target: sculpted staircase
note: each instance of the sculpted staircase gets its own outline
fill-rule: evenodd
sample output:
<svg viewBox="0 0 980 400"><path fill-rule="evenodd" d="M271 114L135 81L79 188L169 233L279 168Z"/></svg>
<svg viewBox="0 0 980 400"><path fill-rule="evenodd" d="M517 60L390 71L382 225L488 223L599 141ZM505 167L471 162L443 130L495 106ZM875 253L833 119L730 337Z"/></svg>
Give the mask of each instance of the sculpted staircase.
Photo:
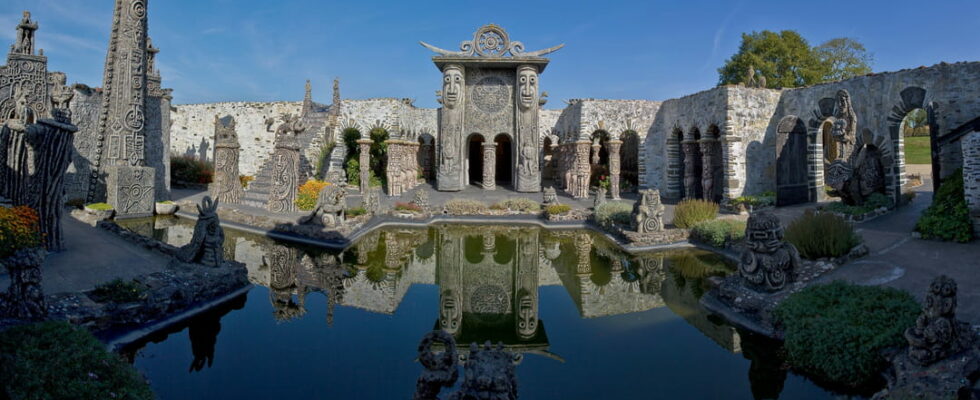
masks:
<svg viewBox="0 0 980 400"><path fill-rule="evenodd" d="M302 120L307 127L305 131L297 137L302 149L300 172L300 184L304 183L306 178L313 175L316 159L319 155L323 140L324 127L328 119L328 107L317 105L315 110L309 114L302 117ZM270 157L265 158L254 179L249 185L242 200L242 204L265 209L271 192L274 161L271 155L273 150L269 150Z"/></svg>

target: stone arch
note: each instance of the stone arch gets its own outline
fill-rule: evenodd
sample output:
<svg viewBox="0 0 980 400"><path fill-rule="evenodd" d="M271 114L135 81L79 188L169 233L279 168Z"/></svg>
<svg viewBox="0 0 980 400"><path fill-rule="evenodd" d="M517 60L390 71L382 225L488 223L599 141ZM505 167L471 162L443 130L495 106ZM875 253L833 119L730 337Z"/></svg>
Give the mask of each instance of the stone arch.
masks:
<svg viewBox="0 0 980 400"><path fill-rule="evenodd" d="M473 133L468 135L465 141L466 145L466 149L465 176L467 184L475 184L483 181L484 159L482 146L486 141L484 135L479 133Z"/></svg>
<svg viewBox="0 0 980 400"><path fill-rule="evenodd" d="M383 180L382 186L385 186L387 173L386 168L388 160L387 155L387 141L390 136L388 129L381 126L375 126L368 132L369 138L372 142L370 148L370 168L374 175Z"/></svg>
<svg viewBox="0 0 980 400"><path fill-rule="evenodd" d="M679 126L675 126L671 131L666 140L667 165L666 180L666 192L665 197L668 197L677 199L684 198L684 177L685 173L684 152L682 148L682 143L684 139L684 132Z"/></svg>
<svg viewBox="0 0 980 400"><path fill-rule="evenodd" d="M556 160L555 160L558 143L558 137L555 135L545 135L542 141L542 156L541 161L542 165L541 169L542 173L542 181L553 180L555 176Z"/></svg>
<svg viewBox="0 0 980 400"><path fill-rule="evenodd" d="M341 140L346 149L343 167L347 176L347 182L359 182L359 167L354 165L354 159L359 163L360 146L356 142L362 138L362 134L356 125L350 125L341 130Z"/></svg>
<svg viewBox="0 0 980 400"><path fill-rule="evenodd" d="M608 142L611 138L610 132L602 129L595 129L589 137L592 143L590 152L589 163L591 167L591 179L590 186L598 186L601 178L604 177L609 180L609 159Z"/></svg>
<svg viewBox="0 0 980 400"><path fill-rule="evenodd" d="M495 145L494 161L494 181L506 185L514 184L514 178L516 159L514 152L515 143L511 135L504 133L500 133L494 136L493 141Z"/></svg>
<svg viewBox="0 0 980 400"><path fill-rule="evenodd" d="M431 180L435 178L435 139L429 132L423 132L418 136L419 148L417 158L419 166L426 180Z"/></svg>
<svg viewBox="0 0 980 400"><path fill-rule="evenodd" d="M892 149L885 149L879 146L878 149L882 151L882 163L885 170L885 193L894 199L896 205L900 202L901 189L907 182L905 174L905 160L904 141L901 130L901 125L906 115L917 108L924 108L929 115L931 142L935 144L939 130L935 115L935 104L931 103L926 107L925 100L927 92L923 87L910 86L900 92L900 100L893 106L887 119L888 129L888 138ZM933 177L938 177L939 172L936 167L938 160L933 160ZM884 157L885 153L890 153L892 157L890 164L885 162Z"/></svg>
<svg viewBox="0 0 980 400"><path fill-rule="evenodd" d="M794 115L790 115L781 119L777 125L776 152L776 206L782 206L803 203L811 200L810 192L808 145L807 130L801 119Z"/></svg>
<svg viewBox="0 0 980 400"><path fill-rule="evenodd" d="M621 156L622 173L622 181L627 184L626 186L635 190L639 187L639 156L641 147L639 134L635 130L629 129L620 134L620 138L623 142L620 152Z"/></svg>

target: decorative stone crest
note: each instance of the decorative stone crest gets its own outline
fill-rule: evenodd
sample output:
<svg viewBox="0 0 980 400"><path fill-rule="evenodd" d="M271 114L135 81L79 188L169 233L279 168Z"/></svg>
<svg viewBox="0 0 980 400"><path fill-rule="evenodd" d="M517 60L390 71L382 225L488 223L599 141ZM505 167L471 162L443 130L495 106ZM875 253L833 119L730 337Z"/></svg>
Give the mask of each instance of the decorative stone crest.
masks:
<svg viewBox="0 0 980 400"><path fill-rule="evenodd" d="M240 147L236 130L236 122L232 116L219 117L215 114L214 127L214 153L213 157L215 164L213 182L208 186L211 197L232 204L239 203L244 195L244 191L239 176L239 157Z"/></svg>
<svg viewBox="0 0 980 400"><path fill-rule="evenodd" d="M564 44L559 45L549 48L531 52L525 52L523 43L516 41L511 41L506 31L502 28L494 24L489 24L483 26L476 31L472 40L464 41L460 44L460 51L444 50L421 41L420 44L430 50L442 56L485 57L506 57L508 54L513 57L539 57L559 50Z"/></svg>
<svg viewBox="0 0 980 400"><path fill-rule="evenodd" d="M640 190L641 199L634 205L632 215L634 229L639 233L646 233L662 231L664 227L663 220L664 207L661 201L659 190L655 189Z"/></svg>
<svg viewBox="0 0 980 400"><path fill-rule="evenodd" d="M802 264L798 251L792 244L785 241L783 237L783 229L777 217L767 211L761 211L751 214L748 220L745 234L746 242L745 248L742 253L738 265L739 274L746 286L759 291L774 292L783 289L788 284L794 281L796 273Z"/></svg>
<svg viewBox="0 0 980 400"><path fill-rule="evenodd" d="M957 285L955 281L944 274L935 278L930 285L922 309L922 314L917 318L915 326L907 329L904 334L909 344L908 355L910 360L921 366L927 366L957 354L973 346L977 339L975 334L968 323L957 320L955 315L957 304Z"/></svg>
<svg viewBox="0 0 980 400"><path fill-rule="evenodd" d="M212 200L209 196L205 196L197 207L199 213L190 242L179 249L177 255L179 260L186 263L195 263L210 267L220 267L224 261L223 251L224 235L217 212L219 204L218 200Z"/></svg>
<svg viewBox="0 0 980 400"><path fill-rule="evenodd" d="M124 165L124 160L118 160L119 165L108 167L107 190L107 202L116 209L116 218L152 216L154 211L154 181L155 169L148 167Z"/></svg>

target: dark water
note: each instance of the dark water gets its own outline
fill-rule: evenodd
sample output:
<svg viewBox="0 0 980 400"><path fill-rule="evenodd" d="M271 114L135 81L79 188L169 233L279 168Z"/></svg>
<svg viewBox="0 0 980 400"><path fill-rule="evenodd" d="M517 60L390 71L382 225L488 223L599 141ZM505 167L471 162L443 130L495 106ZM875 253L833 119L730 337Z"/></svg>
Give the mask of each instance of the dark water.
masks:
<svg viewBox="0 0 980 400"><path fill-rule="evenodd" d="M489 225L441 225L424 229L387 229L372 233L342 253L278 243L267 238L226 230L225 255L247 264L254 289L242 297L126 351L162 399L345 398L372 399L410 399L422 367L416 360L420 338L436 327L452 332L460 344L490 340L523 355L516 368L521 399L590 398L751 399L755 398L824 399L831 395L812 383L784 369L777 346L742 333L707 316L698 306L708 276L728 274L733 267L719 256L699 250L669 251L630 256L602 237L587 231ZM128 228L179 246L189 240L193 224L172 219L126 221Z"/></svg>

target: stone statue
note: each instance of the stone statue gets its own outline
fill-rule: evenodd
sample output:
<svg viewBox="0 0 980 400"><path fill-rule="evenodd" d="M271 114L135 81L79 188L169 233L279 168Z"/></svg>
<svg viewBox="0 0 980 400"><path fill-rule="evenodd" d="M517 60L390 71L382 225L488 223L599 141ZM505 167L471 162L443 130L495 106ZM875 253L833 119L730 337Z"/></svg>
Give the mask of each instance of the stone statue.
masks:
<svg viewBox="0 0 980 400"><path fill-rule="evenodd" d="M6 268L10 278L10 285L6 293L0 293L0 318L4 317L31 321L42 320L47 316L47 308L41 284L42 275L41 268L44 258L44 252L37 248L28 248L19 250L11 256L0 260L0 265Z"/></svg>
<svg viewBox="0 0 980 400"><path fill-rule="evenodd" d="M922 308L922 314L918 317L914 326L907 329L904 334L909 344L908 355L910 360L921 366L927 366L955 355L973 346L977 339L976 335L968 323L957 320L955 314L957 303L957 285L955 281L944 274L935 278L931 283Z"/></svg>
<svg viewBox="0 0 980 400"><path fill-rule="evenodd" d="M231 115L220 118L215 114L214 121L214 151L213 155L214 165L214 174L212 182L209 186L209 191L212 198L220 200L226 203L234 204L239 203L244 196L244 192L239 175L239 164L240 146L237 135L235 119Z"/></svg>
<svg viewBox="0 0 980 400"><path fill-rule="evenodd" d="M322 188L319 193L316 205L309 216L306 217L299 223L304 224L315 224L330 227L335 227L345 223L346 197L346 190L339 185L330 184Z"/></svg>
<svg viewBox="0 0 980 400"><path fill-rule="evenodd" d="M556 189L553 187L546 187L543 192L543 204L546 206L556 204L558 204L558 199Z"/></svg>
<svg viewBox="0 0 980 400"><path fill-rule="evenodd" d="M210 196L205 196L197 207L199 214L190 242L178 249L177 258L181 261L187 263L196 263L211 267L220 267L224 261L223 256L224 233L217 212L219 200L212 200Z"/></svg>
<svg viewBox="0 0 980 400"><path fill-rule="evenodd" d="M853 146L857 139L856 136L857 129L856 122L857 118L853 108L849 94L846 90L842 89L836 93L836 105L834 114L835 118L832 127L832 137L838 149L837 154L839 158L846 159L850 158L854 148Z"/></svg>
<svg viewBox="0 0 980 400"><path fill-rule="evenodd" d="M523 66L518 69L518 82L519 104L522 110L526 110L535 105L535 100L538 90L538 77L536 68L528 66Z"/></svg>
<svg viewBox="0 0 980 400"><path fill-rule="evenodd" d="M23 132L27 130L27 125L35 123L37 119L33 109L30 105L28 100L27 93L18 86L14 91L15 106L12 115L10 115L5 124L13 131Z"/></svg>
<svg viewBox="0 0 980 400"><path fill-rule="evenodd" d="M598 209L602 204L606 203L606 199L607 191L608 190L601 186L596 190L596 195L594 201L593 208Z"/></svg>
<svg viewBox="0 0 980 400"><path fill-rule="evenodd" d="M765 76L760 73L759 74L757 80L757 88L766 88L767 86L767 82Z"/></svg>
<svg viewBox="0 0 980 400"><path fill-rule="evenodd" d="M30 19L31 15L29 11L24 11L22 19L20 23L17 27L17 36L16 41L11 52L30 55L34 55L34 32L38 29L38 25Z"/></svg>
<svg viewBox="0 0 980 400"><path fill-rule="evenodd" d="M754 77L755 73L754 66L750 65L747 69L746 74L744 78L744 83L746 87L756 87L757 83Z"/></svg>
<svg viewBox="0 0 980 400"><path fill-rule="evenodd" d="M413 203L417 206L424 212L428 210L429 206L429 199L428 192L424 189L416 189L414 196Z"/></svg>
<svg viewBox="0 0 980 400"><path fill-rule="evenodd" d="M49 84L52 114L56 110L61 110L64 112L68 112L70 106L70 102L74 95L74 90L66 85L67 79L66 74L59 72L53 72L49 74Z"/></svg>
<svg viewBox="0 0 980 400"><path fill-rule="evenodd" d="M638 233L646 233L662 231L664 227L663 220L664 207L661 201L660 194L658 189L648 189L640 191L641 199L634 206L632 213L634 228Z"/></svg>
<svg viewBox="0 0 980 400"><path fill-rule="evenodd" d="M875 136L866 130L864 135L856 136L856 118L848 92L844 90L838 90L835 117L832 130L833 143L829 144L838 148L838 159L832 161L826 171L826 183L833 188L847 205L861 205L871 193L884 191L884 178L883 151L892 148L889 138L881 138L883 147L871 146Z"/></svg>
<svg viewBox="0 0 980 400"><path fill-rule="evenodd" d="M443 84L442 91L437 93L441 95L440 103L447 108L452 109L462 101L463 91L463 72L462 67L455 65L447 65L443 71Z"/></svg>
<svg viewBox="0 0 980 400"><path fill-rule="evenodd" d="M745 234L746 245L741 255L738 265L738 271L745 285L750 288L767 292L773 292L781 290L794 280L797 272L801 265L801 259L795 246L783 240L783 229L778 218L766 210L751 214L748 220Z"/></svg>
<svg viewBox="0 0 980 400"><path fill-rule="evenodd" d="M276 133L277 138L284 135L288 135L295 136L305 131L306 127L304 123L301 120L299 115L295 116L290 113L287 113L282 116L283 123L277 128Z"/></svg>

